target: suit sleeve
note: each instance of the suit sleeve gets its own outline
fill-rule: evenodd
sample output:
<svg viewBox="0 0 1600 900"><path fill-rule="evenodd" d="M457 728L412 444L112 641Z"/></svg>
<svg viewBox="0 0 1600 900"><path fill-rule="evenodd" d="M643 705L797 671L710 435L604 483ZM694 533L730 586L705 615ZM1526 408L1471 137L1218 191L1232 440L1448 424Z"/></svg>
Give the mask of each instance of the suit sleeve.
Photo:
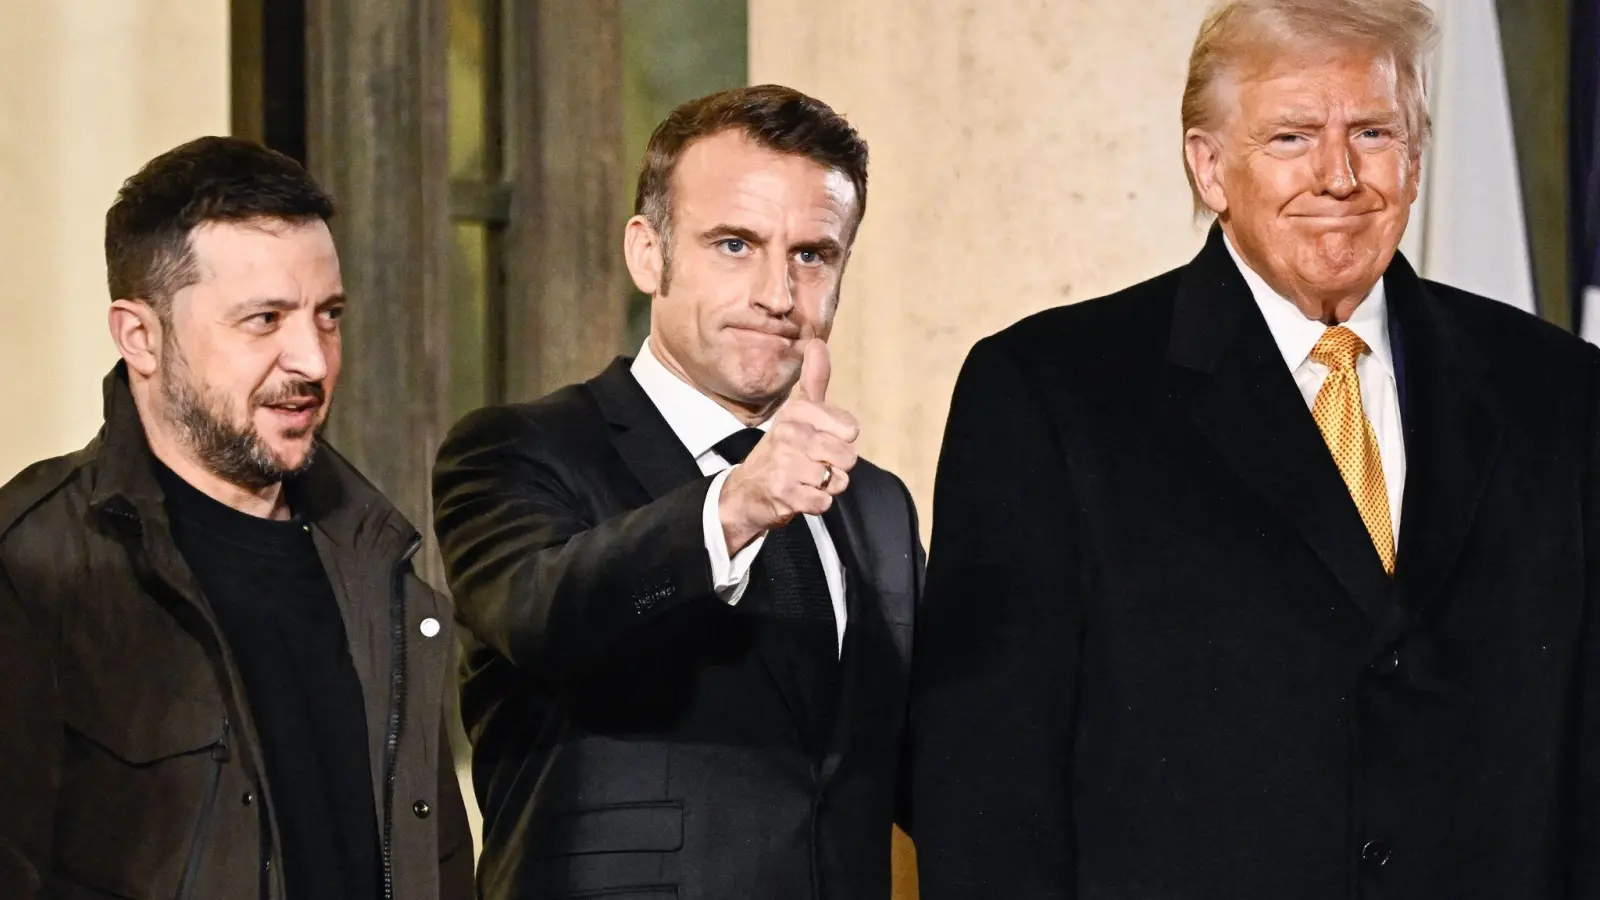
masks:
<svg viewBox="0 0 1600 900"><path fill-rule="evenodd" d="M1579 635L1576 744L1571 755L1575 782L1571 791L1574 819L1566 854L1569 882L1566 896L1573 899L1600 897L1600 805L1600 353L1589 352L1589 410L1585 433L1588 440L1583 520L1585 560L1585 610Z"/></svg>
<svg viewBox="0 0 1600 900"><path fill-rule="evenodd" d="M711 478L697 479L648 505L602 521L591 521L569 472L534 425L519 409L493 407L468 416L452 431L440 451L434 476L435 526L459 618L477 638L520 667L559 680L592 674L604 667L618 641L688 604L716 600L700 517Z"/></svg>
<svg viewBox="0 0 1600 900"><path fill-rule="evenodd" d="M976 345L958 377L937 472L927 590L916 633L912 690L912 807L923 900L1073 898L1075 872L1070 764L1080 657L1081 550L1073 525L1073 504L1059 435L1034 383L995 337Z"/></svg>
<svg viewBox="0 0 1600 900"><path fill-rule="evenodd" d="M5 570L0 568L0 671L0 796L6 799L4 815L0 815L0 896L13 900L30 900L44 896L44 880L50 870L51 845L60 772L62 729L57 698L53 643L46 630L31 620Z"/></svg>

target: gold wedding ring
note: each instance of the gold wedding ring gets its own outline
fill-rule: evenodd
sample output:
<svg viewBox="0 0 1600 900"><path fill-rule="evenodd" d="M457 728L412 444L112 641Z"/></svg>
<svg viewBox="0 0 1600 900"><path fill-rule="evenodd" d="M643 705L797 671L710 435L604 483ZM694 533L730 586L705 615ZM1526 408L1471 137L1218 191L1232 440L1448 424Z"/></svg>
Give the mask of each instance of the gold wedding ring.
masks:
<svg viewBox="0 0 1600 900"><path fill-rule="evenodd" d="M824 469L824 474L817 488L825 491L832 479L833 475L833 469L830 463L823 463Z"/></svg>

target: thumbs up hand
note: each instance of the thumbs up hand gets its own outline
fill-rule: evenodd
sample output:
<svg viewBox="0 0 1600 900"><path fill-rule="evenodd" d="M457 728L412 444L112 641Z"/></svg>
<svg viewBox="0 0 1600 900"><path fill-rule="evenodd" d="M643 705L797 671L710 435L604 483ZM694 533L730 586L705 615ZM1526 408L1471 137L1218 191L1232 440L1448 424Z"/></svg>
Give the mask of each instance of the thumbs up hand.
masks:
<svg viewBox="0 0 1600 900"><path fill-rule="evenodd" d="M770 430L724 483L718 507L730 553L735 553L764 533L787 524L798 514L823 514L849 485L849 473L859 458L855 446L861 428L852 414L825 402L832 367L825 342L813 338L805 348L799 379L786 403L775 416Z"/></svg>
<svg viewBox="0 0 1600 900"><path fill-rule="evenodd" d="M826 394L831 374L831 359L825 342L819 339L813 339L807 345L803 355L799 378L793 395L801 400L819 404L826 403Z"/></svg>

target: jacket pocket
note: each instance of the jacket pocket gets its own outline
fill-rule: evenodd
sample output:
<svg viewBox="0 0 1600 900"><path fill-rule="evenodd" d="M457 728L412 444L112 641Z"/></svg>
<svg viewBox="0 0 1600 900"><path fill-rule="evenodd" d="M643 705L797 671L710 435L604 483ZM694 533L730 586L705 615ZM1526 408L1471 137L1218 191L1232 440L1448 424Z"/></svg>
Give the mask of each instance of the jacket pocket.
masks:
<svg viewBox="0 0 1600 900"><path fill-rule="evenodd" d="M125 690L122 704L67 694L63 712L66 728L55 857L60 876L85 886L130 898L175 897L201 860L227 757L227 721L219 705L188 698L163 698L163 703L145 703Z"/></svg>
<svg viewBox="0 0 1600 900"><path fill-rule="evenodd" d="M578 810L554 816L546 820L532 844L536 859L599 853L674 852L683 846L683 805L680 800L621 804Z"/></svg>
<svg viewBox="0 0 1600 900"><path fill-rule="evenodd" d="M89 710L67 708L64 713L67 728L114 759L129 766L143 767L168 759L210 749L223 739L226 727L225 716L220 705L177 699L160 709L116 710L105 709Z"/></svg>

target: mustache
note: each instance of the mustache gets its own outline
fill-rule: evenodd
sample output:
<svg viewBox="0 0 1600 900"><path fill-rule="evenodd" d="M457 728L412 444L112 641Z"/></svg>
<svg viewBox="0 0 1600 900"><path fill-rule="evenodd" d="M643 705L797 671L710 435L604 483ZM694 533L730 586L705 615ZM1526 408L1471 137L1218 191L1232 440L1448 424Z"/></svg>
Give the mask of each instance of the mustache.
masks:
<svg viewBox="0 0 1600 900"><path fill-rule="evenodd" d="M292 380L284 383L270 390L258 394L254 401L257 406L269 406L282 404L298 400L311 399L320 405L326 401L326 389L322 383L302 380Z"/></svg>

